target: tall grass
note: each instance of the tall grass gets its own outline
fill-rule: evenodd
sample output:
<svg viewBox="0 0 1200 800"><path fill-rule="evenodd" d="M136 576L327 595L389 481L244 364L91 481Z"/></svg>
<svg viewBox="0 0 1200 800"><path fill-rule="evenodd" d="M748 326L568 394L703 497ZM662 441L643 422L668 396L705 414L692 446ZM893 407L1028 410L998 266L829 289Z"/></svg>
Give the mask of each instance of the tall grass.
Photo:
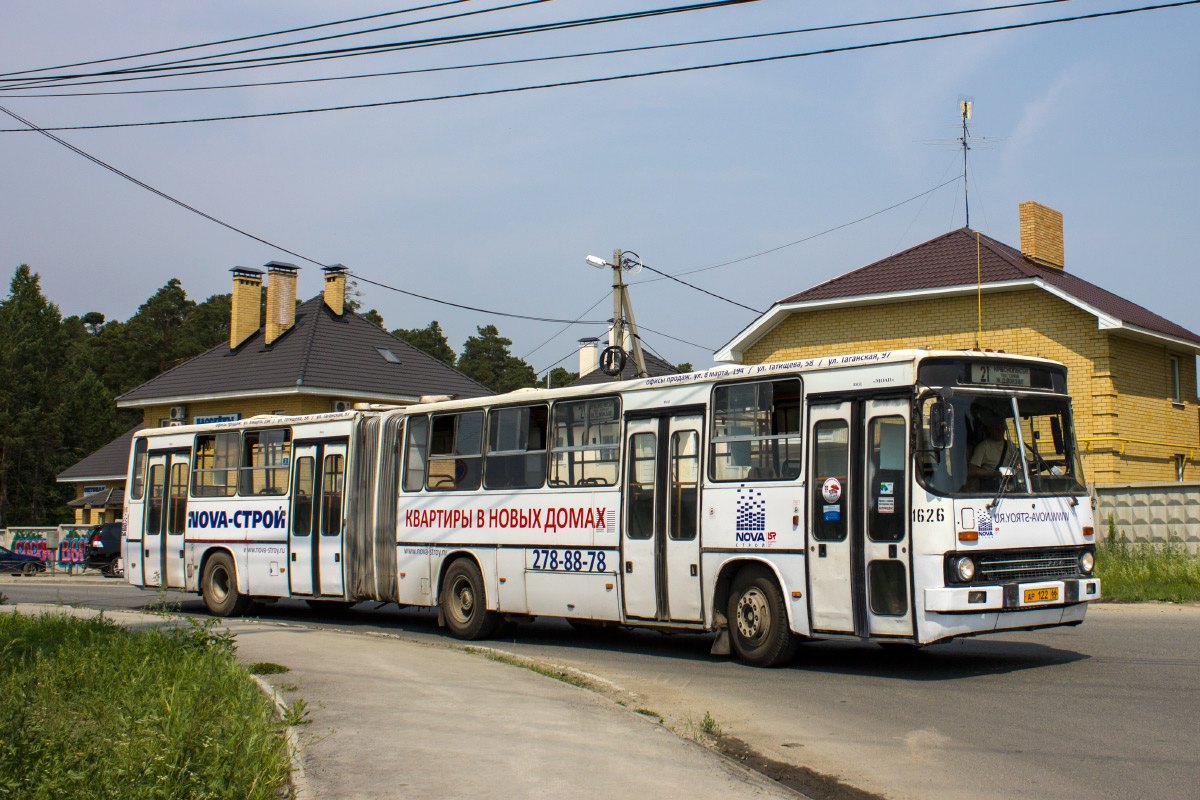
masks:
<svg viewBox="0 0 1200 800"><path fill-rule="evenodd" d="M271 705L234 660L232 640L199 623L180 619L174 629L127 630L101 618L77 619L54 614L33 617L14 614L0 615L0 798L126 798L130 799L273 798L288 778L288 753Z"/></svg>
<svg viewBox="0 0 1200 800"><path fill-rule="evenodd" d="M1101 579L1103 596L1109 599L1131 601L1193 602L1200 600L1200 558L1190 554L1182 543L1171 540L1163 544L1131 543L1123 533L1119 534L1110 515L1107 539L1098 545L1096 556L1096 575Z"/></svg>

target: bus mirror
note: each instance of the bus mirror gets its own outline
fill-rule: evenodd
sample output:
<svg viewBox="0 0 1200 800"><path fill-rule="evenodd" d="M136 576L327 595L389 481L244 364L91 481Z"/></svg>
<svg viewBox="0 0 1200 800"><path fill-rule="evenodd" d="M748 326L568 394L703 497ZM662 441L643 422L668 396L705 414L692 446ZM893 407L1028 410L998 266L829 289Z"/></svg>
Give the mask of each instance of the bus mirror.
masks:
<svg viewBox="0 0 1200 800"><path fill-rule="evenodd" d="M1057 416L1053 416L1050 420L1051 433L1056 453L1061 454L1066 452L1064 444L1064 440L1062 428L1060 420Z"/></svg>
<svg viewBox="0 0 1200 800"><path fill-rule="evenodd" d="M930 444L933 449L940 450L953 446L954 430L954 407L943 398L938 398L930 408L929 417L929 428Z"/></svg>

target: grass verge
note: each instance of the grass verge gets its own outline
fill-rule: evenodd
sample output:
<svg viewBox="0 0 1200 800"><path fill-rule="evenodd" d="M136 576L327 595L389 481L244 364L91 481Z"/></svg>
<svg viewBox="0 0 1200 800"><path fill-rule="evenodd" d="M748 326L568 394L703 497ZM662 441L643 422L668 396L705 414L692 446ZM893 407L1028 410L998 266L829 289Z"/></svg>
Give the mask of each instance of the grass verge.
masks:
<svg viewBox="0 0 1200 800"><path fill-rule="evenodd" d="M180 620L177 628L130 631L99 617L84 620L51 613L34 617L14 614L0 615L0 735L0 798L125 798L135 800L166 798L274 798L288 780L288 751L271 704L234 659L232 640L196 621Z"/></svg>
<svg viewBox="0 0 1200 800"><path fill-rule="evenodd" d="M1182 543L1170 541L1164 544L1132 543L1122 534L1118 534L1110 516L1108 537L1096 547L1096 575L1101 579L1103 596L1107 599L1121 601L1146 601L1193 602L1200 601L1200 558L1191 555Z"/></svg>

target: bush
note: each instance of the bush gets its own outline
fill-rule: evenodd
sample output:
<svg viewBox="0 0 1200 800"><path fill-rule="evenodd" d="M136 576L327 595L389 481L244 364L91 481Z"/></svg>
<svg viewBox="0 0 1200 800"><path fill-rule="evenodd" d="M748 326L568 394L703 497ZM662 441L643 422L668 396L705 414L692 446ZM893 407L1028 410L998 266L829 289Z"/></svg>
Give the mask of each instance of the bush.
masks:
<svg viewBox="0 0 1200 800"><path fill-rule="evenodd" d="M174 629L127 630L101 618L81 619L54 614L30 617L13 614L0 616L0 794L0 798L234 798L272 798L288 778L288 753L271 705L234 659L232 640L199 623L184 620Z"/></svg>
<svg viewBox="0 0 1200 800"><path fill-rule="evenodd" d="M1107 538L1097 546L1096 575L1102 580L1102 595L1108 599L1130 601L1148 601L1189 602L1200 600L1200 559L1190 554L1182 543L1172 539L1164 544L1131 543L1123 533L1119 534L1110 514Z"/></svg>

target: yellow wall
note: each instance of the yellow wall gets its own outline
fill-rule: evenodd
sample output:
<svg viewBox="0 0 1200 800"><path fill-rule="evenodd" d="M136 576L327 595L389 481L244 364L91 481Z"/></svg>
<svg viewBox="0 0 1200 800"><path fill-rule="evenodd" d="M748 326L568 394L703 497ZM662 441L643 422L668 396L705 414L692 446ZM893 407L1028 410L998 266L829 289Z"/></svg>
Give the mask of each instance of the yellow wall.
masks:
<svg viewBox="0 0 1200 800"><path fill-rule="evenodd" d="M122 509L87 509L75 508L74 513L74 524L100 524L104 522L110 522L119 521L122 517ZM116 488L124 488L124 479L111 481L91 481L75 483L75 500L84 497L84 487L102 485L109 489Z"/></svg>
<svg viewBox="0 0 1200 800"><path fill-rule="evenodd" d="M976 296L970 296L794 313L746 350L742 363L760 363L843 353L866 352L928 346L950 349L982 348L1053 359L1065 363L1076 416L1076 434L1079 439L1110 437L1147 438L1140 433L1154 428L1169 441L1197 443L1198 413L1194 356L1179 353L1182 403L1177 409L1167 398L1168 361L1165 350L1136 344L1099 330L1095 317L1041 290L1033 289L982 295L982 336L978 337L979 316ZM1157 458L1133 458L1139 451L1128 445L1122 458L1118 442L1094 442L1084 453L1085 473L1090 482L1101 484L1141 481L1175 481L1173 454L1158 447ZM1195 461L1188 463L1188 476L1197 475ZM1160 416L1145 418L1155 408Z"/></svg>
<svg viewBox="0 0 1200 800"><path fill-rule="evenodd" d="M248 419L254 416L281 412L287 415L293 415L325 413L330 411L335 398L320 396L295 394L233 400L210 401L186 404L186 422L191 423L198 416L221 414L240 413L242 419ZM148 428L158 428L164 420L169 420L170 405L147 407L144 412L144 425Z"/></svg>

